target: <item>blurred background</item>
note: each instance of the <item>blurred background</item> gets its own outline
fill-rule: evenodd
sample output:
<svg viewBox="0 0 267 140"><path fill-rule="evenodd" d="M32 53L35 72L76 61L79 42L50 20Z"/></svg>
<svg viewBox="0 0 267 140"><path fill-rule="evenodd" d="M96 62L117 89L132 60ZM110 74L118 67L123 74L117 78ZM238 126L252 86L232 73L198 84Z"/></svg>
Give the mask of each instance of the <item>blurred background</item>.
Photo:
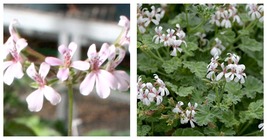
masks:
<svg viewBox="0 0 267 140"><path fill-rule="evenodd" d="M87 58L87 51L89 46L94 43L98 48L105 42L111 44L116 40L123 28L117 25L121 14L129 18L130 16L130 5L128 4L105 5L105 4L100 5L76 4L4 4L3 22L4 26L4 41L6 41L10 35L8 29L9 23L15 18L20 22L16 27L21 37L26 39L30 48L46 56L58 56L58 46L62 44L68 45L72 40L78 44L78 48L72 60L83 60ZM15 79L11 86L4 85L4 136L39 135L67 135L67 99L67 92L66 87L60 86L54 87L62 95L62 100L60 104L56 106L51 105L46 99L44 103L42 110L37 113L30 112L27 107L26 98L34 89L28 85L32 82L25 73L23 78L19 80ZM90 136L130 136L130 99L129 90L125 92L112 91L111 95L106 99L102 99L94 92L87 96L81 95L78 90L79 83L74 92L74 110L73 135ZM130 75L130 57L128 53L124 60L117 69L125 70ZM33 56L31 56L32 61L39 61Z"/></svg>

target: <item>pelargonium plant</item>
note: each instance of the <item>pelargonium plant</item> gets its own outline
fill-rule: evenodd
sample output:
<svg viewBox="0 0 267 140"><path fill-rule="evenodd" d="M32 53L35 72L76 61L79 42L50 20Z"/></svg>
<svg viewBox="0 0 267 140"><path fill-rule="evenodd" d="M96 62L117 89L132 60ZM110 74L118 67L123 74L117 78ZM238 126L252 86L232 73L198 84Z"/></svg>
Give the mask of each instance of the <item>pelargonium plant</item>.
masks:
<svg viewBox="0 0 267 140"><path fill-rule="evenodd" d="M170 135L177 136L262 136L264 131L263 114L263 25L264 8L262 4L169 4L165 5L161 4L139 4L137 7L137 26L139 29L137 32L137 71L138 75L137 88L137 134L140 136L166 136ZM154 17L149 19L155 24L144 24L143 16L150 8L154 13ZM159 11L164 11L164 15L159 14Z"/></svg>
<svg viewBox="0 0 267 140"><path fill-rule="evenodd" d="M3 82L8 85L11 86L14 80L20 79L24 77L25 72L34 82L29 85L37 90L35 90L27 96L26 101L27 102L29 111L34 112L38 112L42 109L44 97L53 105L58 105L61 101L61 93L52 87L56 84L64 84L68 89L69 103L68 110L69 108L68 119L68 135L72 135L73 95L73 87L75 84L79 84L79 90L82 95L88 95L93 91L94 87L99 97L104 99L109 97L111 90L127 91L130 86L130 77L124 70L117 70L117 66L121 63L125 56L130 42L130 37L129 33L130 29L130 22L126 16L120 16L119 26L122 26L122 31L121 33L113 44L103 43L99 52L97 52L95 43L88 48L87 54L88 58L84 60L73 61L72 58L75 54L77 47L77 45L74 41L69 44L63 44L58 47L59 54L63 56L62 59L49 56L45 57L41 63L33 62L23 54L28 51L24 49L31 44L24 38L20 37L14 26L18 23L18 20L11 21L9 28L10 36L1 48L3 53L3 65L4 75ZM30 52L34 54L38 52ZM56 76L52 74L56 72ZM54 67L53 70L50 68Z"/></svg>

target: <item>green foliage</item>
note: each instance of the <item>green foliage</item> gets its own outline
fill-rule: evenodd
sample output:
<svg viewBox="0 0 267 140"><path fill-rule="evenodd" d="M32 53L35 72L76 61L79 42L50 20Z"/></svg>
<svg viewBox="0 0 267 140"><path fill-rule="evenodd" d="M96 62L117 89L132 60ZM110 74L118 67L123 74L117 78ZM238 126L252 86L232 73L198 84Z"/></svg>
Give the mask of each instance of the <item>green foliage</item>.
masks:
<svg viewBox="0 0 267 140"><path fill-rule="evenodd" d="M161 135L183 136L261 136L264 134L258 128L258 124L262 122L263 118L263 38L263 23L258 20L252 20L248 14L244 4L237 4L238 14L243 22L242 26L235 22L231 22L231 28L219 27L210 23L211 17L218 8L226 8L230 6L229 4L204 5L190 4L171 4L166 7L166 13L162 21L158 26L163 26L162 33L167 34L166 29L176 29L174 25L179 24L186 35L184 39L188 47L183 43L180 47L183 52L177 52L177 56L171 56L170 53L173 49L173 46L164 46L163 43L156 44L151 40L156 34L154 30L156 26L149 26L145 34L137 34L139 42L138 41L137 59L138 75L144 75L146 81L155 82L151 77L155 72L163 80L167 88L170 92L169 96L164 96L161 105L156 105L155 101L149 106L143 105L139 99L137 112L138 116L138 136L163 136ZM241 57L238 64L244 64L245 68L244 72L246 75L244 84L233 81L227 82L224 75L220 81L207 79L207 67L211 60L212 56L210 52L216 43L215 38L219 39L225 48L222 52L218 60L219 64L216 70L221 71L220 63L224 62L225 67L228 62L224 61L228 53L233 53ZM189 121L183 124L181 122L182 114L172 112L179 100L185 104L180 107L181 112L189 111L193 108L188 107L188 103L197 103L198 105L195 110L194 123L196 127L192 128ZM205 37L200 38L196 32L205 33ZM227 72L231 72L228 68Z"/></svg>
<svg viewBox="0 0 267 140"><path fill-rule="evenodd" d="M205 77L207 70L206 66L208 65L207 63L203 62L198 62L188 61L184 61L183 64L184 67L187 68L198 77L201 78Z"/></svg>

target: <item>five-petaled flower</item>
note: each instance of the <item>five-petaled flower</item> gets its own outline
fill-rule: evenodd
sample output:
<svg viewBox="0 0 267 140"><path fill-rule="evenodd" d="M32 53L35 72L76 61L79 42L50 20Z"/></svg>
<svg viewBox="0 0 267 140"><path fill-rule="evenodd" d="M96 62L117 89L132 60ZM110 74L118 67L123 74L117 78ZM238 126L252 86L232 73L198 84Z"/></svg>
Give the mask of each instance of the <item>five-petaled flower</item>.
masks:
<svg viewBox="0 0 267 140"><path fill-rule="evenodd" d="M105 62L109 55L109 45L106 43L104 43L101 48L99 52L96 51L96 47L95 44L92 44L89 48L87 54L89 61L90 65L90 69L91 71L89 72L81 83L79 88L82 95L87 95L91 93L94 87L95 84L96 86L96 91L98 95L102 98L107 98L110 94L110 88L112 89L116 89L118 86L117 82L115 81L116 79L111 73L106 70L102 69L101 70L101 65Z"/></svg>
<svg viewBox="0 0 267 140"><path fill-rule="evenodd" d="M54 105L58 104L61 100L61 98L60 94L56 92L53 88L47 85L47 81L45 79L50 69L50 66L44 62L40 65L39 71L37 74L34 63L30 63L32 64L27 68L26 72L30 78L34 80L38 85L38 89L31 93L26 99L26 100L28 104L28 109L33 112L38 112L42 109L43 103L43 96L53 105Z"/></svg>
<svg viewBox="0 0 267 140"><path fill-rule="evenodd" d="M77 48L77 47L76 43L72 42L71 42L67 48L65 45L62 45L58 47L58 51L64 56L64 60L61 60L57 58L53 57L46 57L45 62L52 66L60 66L58 71L57 76L61 81L64 81L68 79L70 71L70 67L72 67L79 70L88 70L90 65L89 64L88 62L82 61L76 61L72 62L71 59Z"/></svg>

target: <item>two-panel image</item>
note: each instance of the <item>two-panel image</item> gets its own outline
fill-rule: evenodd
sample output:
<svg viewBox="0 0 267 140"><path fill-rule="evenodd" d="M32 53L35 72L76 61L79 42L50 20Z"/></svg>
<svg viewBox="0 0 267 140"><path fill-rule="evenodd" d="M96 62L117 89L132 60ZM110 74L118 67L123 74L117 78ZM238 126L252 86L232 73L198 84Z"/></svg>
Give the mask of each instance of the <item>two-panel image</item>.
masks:
<svg viewBox="0 0 267 140"><path fill-rule="evenodd" d="M264 4L166 4L151 4L132 3L130 4L3 4L3 43L1 50L3 77L3 136L124 136L128 137L151 136L264 136L263 77ZM135 136L131 135L133 131L137 131ZM133 109L137 112L131 116ZM136 9L129 8L134 4ZM132 125L137 128L131 131ZM137 35L135 40L130 38ZM133 69L138 72L134 74Z"/></svg>

